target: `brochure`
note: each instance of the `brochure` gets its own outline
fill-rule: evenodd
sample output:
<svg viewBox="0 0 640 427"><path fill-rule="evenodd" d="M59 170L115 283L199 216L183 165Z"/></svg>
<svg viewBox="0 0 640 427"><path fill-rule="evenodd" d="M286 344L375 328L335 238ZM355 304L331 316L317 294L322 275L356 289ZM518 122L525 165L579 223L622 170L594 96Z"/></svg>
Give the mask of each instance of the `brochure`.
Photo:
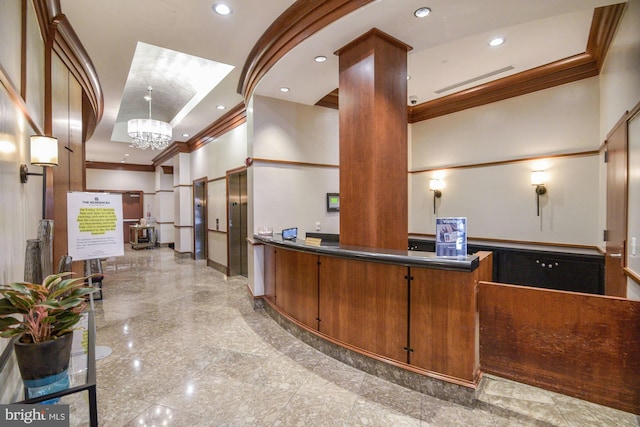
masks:
<svg viewBox="0 0 640 427"><path fill-rule="evenodd" d="M436 256L442 256L459 257L467 255L467 217L451 217L449 218L436 218Z"/></svg>

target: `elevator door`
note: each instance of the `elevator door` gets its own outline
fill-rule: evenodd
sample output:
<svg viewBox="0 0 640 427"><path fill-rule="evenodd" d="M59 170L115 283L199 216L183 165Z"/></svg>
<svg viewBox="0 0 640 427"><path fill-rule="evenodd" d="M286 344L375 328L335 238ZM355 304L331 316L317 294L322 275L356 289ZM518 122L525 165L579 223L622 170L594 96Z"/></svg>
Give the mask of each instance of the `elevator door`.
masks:
<svg viewBox="0 0 640 427"><path fill-rule="evenodd" d="M239 275L248 277L247 246L247 175L246 170L227 175L228 183L228 216L229 220L228 229L228 271L230 276Z"/></svg>
<svg viewBox="0 0 640 427"><path fill-rule="evenodd" d="M206 179L207 178L193 181L194 218L194 260L206 259L207 255L207 229L206 206Z"/></svg>

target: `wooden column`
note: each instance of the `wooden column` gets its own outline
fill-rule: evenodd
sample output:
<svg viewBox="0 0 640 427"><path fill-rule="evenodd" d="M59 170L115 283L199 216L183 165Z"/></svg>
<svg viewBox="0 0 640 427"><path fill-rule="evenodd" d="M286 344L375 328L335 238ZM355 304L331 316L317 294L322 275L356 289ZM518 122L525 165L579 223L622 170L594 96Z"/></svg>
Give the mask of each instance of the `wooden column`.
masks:
<svg viewBox="0 0 640 427"><path fill-rule="evenodd" d="M408 160L407 103L407 51L412 48L375 28L335 52L339 57L339 79L340 101L339 111L340 145L340 244L390 249L407 249L408 229L408 188L407 168Z"/></svg>

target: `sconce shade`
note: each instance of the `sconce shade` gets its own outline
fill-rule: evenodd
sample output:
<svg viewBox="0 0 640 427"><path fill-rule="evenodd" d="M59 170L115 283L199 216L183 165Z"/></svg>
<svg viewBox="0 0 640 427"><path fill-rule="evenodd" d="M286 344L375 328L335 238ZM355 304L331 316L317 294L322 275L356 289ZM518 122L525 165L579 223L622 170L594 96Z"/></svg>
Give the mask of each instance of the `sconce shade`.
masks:
<svg viewBox="0 0 640 427"><path fill-rule="evenodd" d="M541 170L537 171L532 171L531 174L531 185L536 186L544 185L546 180L546 175L545 171Z"/></svg>
<svg viewBox="0 0 640 427"><path fill-rule="evenodd" d="M429 190L433 191L436 190L441 190L443 186L443 184L441 180L439 179L430 179L429 184Z"/></svg>
<svg viewBox="0 0 640 427"><path fill-rule="evenodd" d="M37 166L58 166L58 142L57 138L39 135L33 135L30 139L31 144L30 153L31 157L30 164Z"/></svg>

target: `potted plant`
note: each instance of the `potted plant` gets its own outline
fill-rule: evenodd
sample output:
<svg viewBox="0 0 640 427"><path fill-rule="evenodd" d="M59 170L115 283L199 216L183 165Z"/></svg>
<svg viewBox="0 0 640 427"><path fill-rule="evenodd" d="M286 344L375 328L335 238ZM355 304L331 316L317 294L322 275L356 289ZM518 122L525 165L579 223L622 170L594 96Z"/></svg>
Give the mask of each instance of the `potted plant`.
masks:
<svg viewBox="0 0 640 427"><path fill-rule="evenodd" d="M15 352L22 379L30 393L29 398L40 394L32 391L62 380L68 381L66 374L69 363L73 334L73 327L80 321L82 312L86 306L85 296L96 289L86 285L86 278L69 278L71 272L49 275L39 284L23 282L0 286L0 336L7 338L17 336L15 343Z"/></svg>

